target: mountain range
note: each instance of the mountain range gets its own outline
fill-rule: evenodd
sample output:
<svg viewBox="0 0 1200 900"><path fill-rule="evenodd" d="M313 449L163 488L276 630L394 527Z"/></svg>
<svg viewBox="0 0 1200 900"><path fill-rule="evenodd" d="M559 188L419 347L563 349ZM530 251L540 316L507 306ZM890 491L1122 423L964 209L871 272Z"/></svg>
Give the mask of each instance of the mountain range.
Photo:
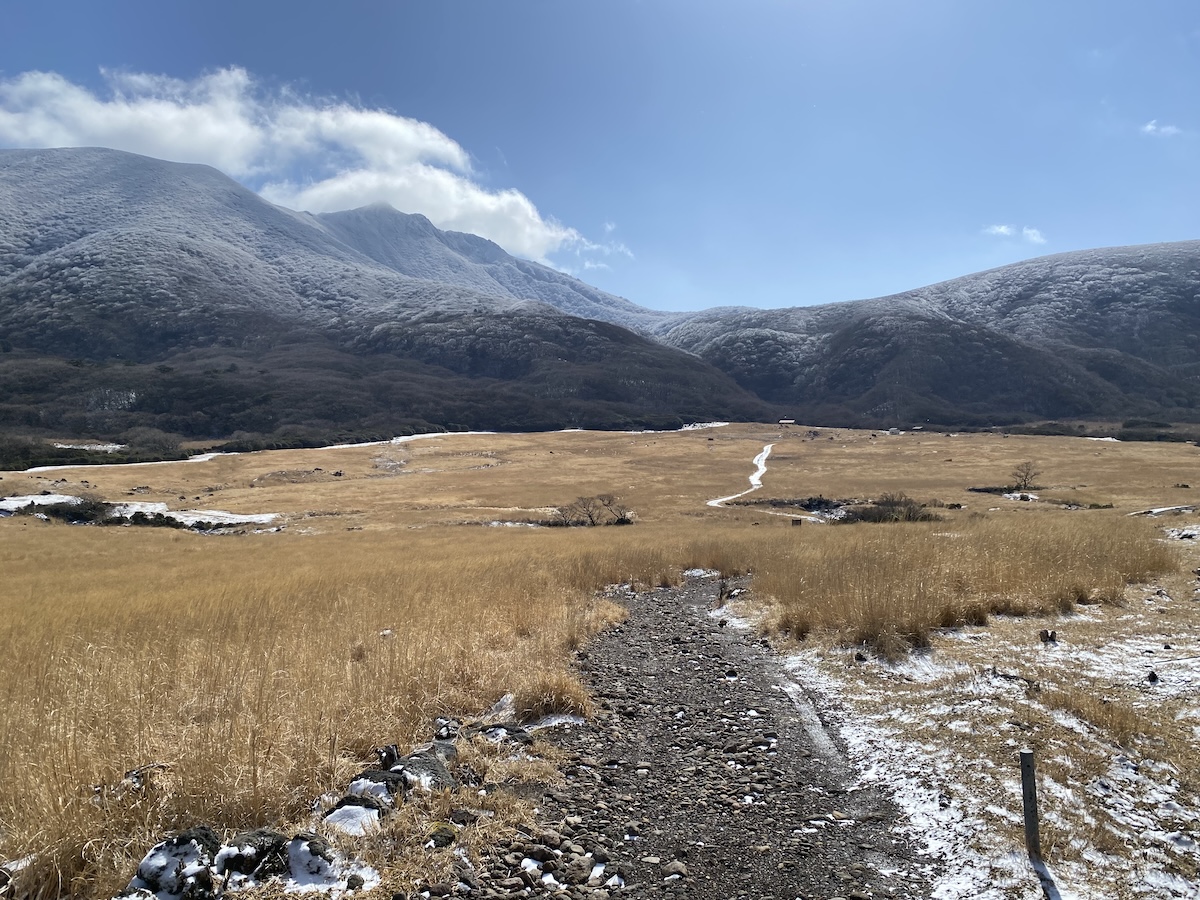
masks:
<svg viewBox="0 0 1200 900"><path fill-rule="evenodd" d="M434 428L666 427L704 419L764 419L783 416L840 425L985 425L1070 417L1200 420L1200 241L1076 252L1031 260L884 298L787 309L721 308L689 313L658 312L596 289L553 268L511 256L483 237L439 230L426 218L380 205L316 216L274 206L215 170L101 149L0 150L0 428L107 436L145 427L196 438L315 441Z"/></svg>

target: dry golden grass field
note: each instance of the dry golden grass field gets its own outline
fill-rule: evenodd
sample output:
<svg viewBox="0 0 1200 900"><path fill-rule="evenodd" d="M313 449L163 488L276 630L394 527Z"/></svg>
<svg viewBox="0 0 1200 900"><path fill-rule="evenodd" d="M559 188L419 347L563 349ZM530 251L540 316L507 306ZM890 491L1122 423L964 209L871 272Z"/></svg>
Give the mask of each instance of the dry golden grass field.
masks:
<svg viewBox="0 0 1200 900"><path fill-rule="evenodd" d="M1035 657L1037 631L1059 620L1010 619L1013 613L1083 616L1079 633L1096 644L1170 628L1194 643L1200 603L1190 603L1190 571L1200 560L1160 537L1164 520L1128 516L1138 510L1192 503L1200 491L1200 451L1194 446L979 434L883 434L839 429L732 425L659 435L575 432L528 435L447 435L373 446L221 456L202 462L1 474L0 496L53 492L239 513L278 513L281 529L218 535L135 527L77 527L20 516L0 519L0 862L28 859L23 878L43 896L109 897L126 882L144 851L167 831L202 821L222 830L302 821L311 799L345 781L377 745L424 740L435 715L476 713L511 691L524 715L589 709L589 698L569 670L570 651L622 612L594 593L608 583L667 584L691 566L754 573L755 614L772 633L822 650L817 664L867 687L846 692L845 703L887 704L869 685L895 675L913 647L956 656L940 689L944 696L988 664L1014 673L1028 662L1047 691L1044 708L1066 710L1116 746L1152 741L1194 794L1196 734L1185 697L1158 705L1072 680L1070 658ZM774 443L762 489L746 498L871 498L898 492L939 506L934 523L798 527L763 507L705 505L708 500L746 490L754 456ZM573 528L486 527L492 522L538 522L578 496L617 495L637 516L631 527ZM1115 840L1091 813L1051 833L1068 857L1089 840L1113 853ZM965 489L1010 483L1014 467L1035 460L1040 501L1023 503ZM171 766L154 790L132 797L106 794L131 767L160 762ZM1146 623L1139 583L1152 580L1176 598L1161 621ZM865 642L889 658L856 671L841 648ZM991 758L1011 749L982 737L961 752ZM1016 630L999 649L961 635Z"/></svg>

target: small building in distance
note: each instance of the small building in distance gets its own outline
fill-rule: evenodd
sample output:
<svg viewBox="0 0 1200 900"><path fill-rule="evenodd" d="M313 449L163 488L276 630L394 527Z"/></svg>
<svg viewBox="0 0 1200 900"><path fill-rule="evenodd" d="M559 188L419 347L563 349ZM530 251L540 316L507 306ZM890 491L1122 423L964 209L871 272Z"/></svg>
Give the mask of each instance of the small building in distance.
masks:
<svg viewBox="0 0 1200 900"><path fill-rule="evenodd" d="M781 426L788 426L797 424L795 418L781 418L778 423Z"/></svg>

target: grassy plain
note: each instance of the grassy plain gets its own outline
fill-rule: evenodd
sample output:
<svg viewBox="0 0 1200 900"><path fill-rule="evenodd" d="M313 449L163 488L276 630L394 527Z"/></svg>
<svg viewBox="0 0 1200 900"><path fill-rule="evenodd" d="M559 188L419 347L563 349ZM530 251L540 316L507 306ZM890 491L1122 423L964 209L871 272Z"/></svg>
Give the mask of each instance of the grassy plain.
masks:
<svg viewBox="0 0 1200 900"><path fill-rule="evenodd" d="M872 639L893 652L928 643L938 626L977 622L997 612L1066 611L1075 599L1121 601L1125 583L1177 568L1150 525L1127 512L1191 502L1200 453L1190 445L1123 444L1074 438L879 433L739 425L665 434L450 435L375 446L223 456L205 462L2 474L0 496L50 491L244 513L279 513L283 531L218 537L155 529L71 527L18 516L0 523L0 862L38 854L31 866L46 895L111 896L162 832L203 821L224 829L303 820L312 798L343 783L377 745L425 740L433 715L477 713L509 691L527 715L553 710L587 711L589 700L569 669L569 651L622 612L594 595L607 583L666 584L691 565L756 574L755 590L775 627L833 647ZM747 488L752 459L767 442L775 444L759 497L872 497L901 491L919 500L964 504L937 523L890 526L801 526L759 507L710 508L705 501ZM487 528L485 523L541 521L556 506L595 493L615 493L638 515L633 527L582 529ZM968 492L967 487L1005 484L1025 459L1038 462L1041 497L1113 509L1071 509ZM132 767L158 762L171 766L154 792L119 798L109 790Z"/></svg>

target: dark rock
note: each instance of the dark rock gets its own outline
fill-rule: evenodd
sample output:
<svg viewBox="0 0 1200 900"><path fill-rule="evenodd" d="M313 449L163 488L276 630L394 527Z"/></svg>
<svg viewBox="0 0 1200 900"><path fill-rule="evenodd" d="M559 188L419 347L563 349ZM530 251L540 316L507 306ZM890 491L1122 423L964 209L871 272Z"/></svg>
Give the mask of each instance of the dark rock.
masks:
<svg viewBox="0 0 1200 900"><path fill-rule="evenodd" d="M684 877L688 875L688 870L685 863L677 859L663 865L661 870L664 878L674 876Z"/></svg>
<svg viewBox="0 0 1200 900"><path fill-rule="evenodd" d="M586 883L590 878L593 865L591 860L586 858L581 858L575 860L566 866L562 879L568 883L574 885L581 885Z"/></svg>
<svg viewBox="0 0 1200 900"><path fill-rule="evenodd" d="M433 825L426 834L426 844L438 848L442 848L450 846L455 842L457 835L457 831L454 826L446 822L440 822Z"/></svg>
<svg viewBox="0 0 1200 900"><path fill-rule="evenodd" d="M463 809L455 809L450 814L449 819L451 823L460 826L465 826L475 823L479 818L479 813L471 810Z"/></svg>
<svg viewBox="0 0 1200 900"><path fill-rule="evenodd" d="M238 873L260 879L288 874L287 839L284 835L266 828L260 828L235 835L219 850L214 859L214 869L221 875Z"/></svg>
<svg viewBox="0 0 1200 900"><path fill-rule="evenodd" d="M388 810L377 798L369 795L355 794L345 796L338 801L332 809L325 813L326 818L333 812L348 806L353 806L376 810L382 814Z"/></svg>
<svg viewBox="0 0 1200 900"><path fill-rule="evenodd" d="M440 756L432 750L423 750L399 758L398 762L391 767L391 771L400 774L405 780L410 789L416 787L425 790L456 789L459 785Z"/></svg>
<svg viewBox="0 0 1200 900"><path fill-rule="evenodd" d="M525 745L532 743L533 738L519 722L509 720L501 722L490 723L478 722L467 725L462 732L464 736L469 737L476 735L480 735L492 741L510 741Z"/></svg>
<svg viewBox="0 0 1200 900"><path fill-rule="evenodd" d="M540 844L530 844L525 847L524 852L525 856L538 862L542 863L556 858L554 851L550 848Z"/></svg>
<svg viewBox="0 0 1200 900"><path fill-rule="evenodd" d="M379 768L388 772L398 765L402 757L397 744L390 744L383 747L376 747L373 751L379 759Z"/></svg>

